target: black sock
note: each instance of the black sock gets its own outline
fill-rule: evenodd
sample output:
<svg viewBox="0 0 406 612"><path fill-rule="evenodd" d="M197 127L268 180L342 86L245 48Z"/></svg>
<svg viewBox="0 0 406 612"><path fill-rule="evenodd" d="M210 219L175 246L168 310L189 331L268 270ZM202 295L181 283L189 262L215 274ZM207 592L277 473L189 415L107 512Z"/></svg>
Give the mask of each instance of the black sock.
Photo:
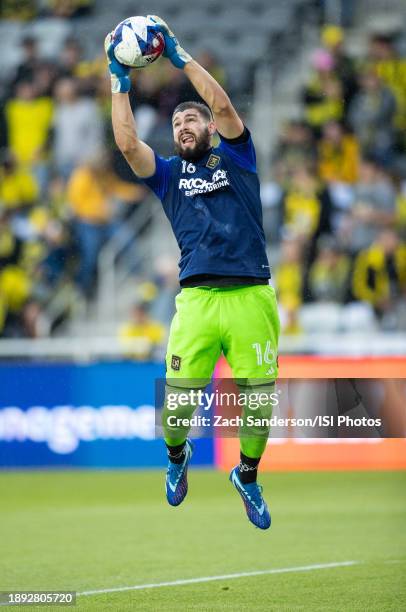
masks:
<svg viewBox="0 0 406 612"><path fill-rule="evenodd" d="M240 479L243 484L247 484L251 483L256 482L258 465L260 461L260 458L252 458L245 456L241 451L240 455L239 474Z"/></svg>
<svg viewBox="0 0 406 612"><path fill-rule="evenodd" d="M175 464L180 464L183 462L184 458L184 450L186 442L185 440L185 442L177 446L171 446L167 444L166 443L167 449L168 457L171 462Z"/></svg>

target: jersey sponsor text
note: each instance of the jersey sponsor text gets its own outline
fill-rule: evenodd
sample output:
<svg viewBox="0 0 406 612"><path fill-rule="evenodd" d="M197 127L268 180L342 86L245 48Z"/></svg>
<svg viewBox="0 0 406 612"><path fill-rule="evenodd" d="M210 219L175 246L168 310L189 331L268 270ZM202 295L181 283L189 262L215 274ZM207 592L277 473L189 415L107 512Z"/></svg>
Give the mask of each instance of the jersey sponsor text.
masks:
<svg viewBox="0 0 406 612"><path fill-rule="evenodd" d="M227 176L227 171L218 169L212 176L212 181L208 181L204 179L196 177L197 178L179 178L179 189L183 190L185 196L192 196L198 194L208 193L231 185Z"/></svg>

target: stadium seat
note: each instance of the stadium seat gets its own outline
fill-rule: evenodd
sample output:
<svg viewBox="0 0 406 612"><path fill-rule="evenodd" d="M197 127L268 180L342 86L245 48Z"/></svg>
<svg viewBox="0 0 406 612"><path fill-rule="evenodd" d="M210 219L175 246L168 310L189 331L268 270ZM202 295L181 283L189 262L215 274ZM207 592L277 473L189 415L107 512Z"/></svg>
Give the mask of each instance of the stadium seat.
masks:
<svg viewBox="0 0 406 612"><path fill-rule="evenodd" d="M110 14L105 15L97 20L87 17L76 21L75 26L74 35L79 39L84 51L84 55L87 60L103 53L103 45L106 34L116 26L120 19L115 12L114 17Z"/></svg>
<svg viewBox="0 0 406 612"><path fill-rule="evenodd" d="M17 21L11 20L0 20L0 40L7 40L8 44L18 41L20 39L22 31L24 27L23 23Z"/></svg>
<svg viewBox="0 0 406 612"><path fill-rule="evenodd" d="M157 0L153 2L149 2L146 0L142 0L140 2L135 3L131 0L120 3L122 7L121 10L125 7L126 16L139 15L156 14L160 16L164 19L168 19L172 16L181 12L181 4L175 0Z"/></svg>
<svg viewBox="0 0 406 612"><path fill-rule="evenodd" d="M73 31L73 26L70 21L56 18L48 18L35 21L24 28L24 34L29 34L34 36L38 40L40 52L42 56L52 59L59 53L64 41Z"/></svg>
<svg viewBox="0 0 406 612"><path fill-rule="evenodd" d="M332 303L315 303L302 306L299 317L301 326L306 333L333 333L340 330L342 321L342 307L340 304Z"/></svg>
<svg viewBox="0 0 406 612"><path fill-rule="evenodd" d="M19 22L10 20L0 21L0 54L2 66L1 67L1 79L7 79L12 75L15 68L20 62L22 58L22 50L20 47L20 42L22 38L23 24Z"/></svg>
<svg viewBox="0 0 406 612"><path fill-rule="evenodd" d="M377 329L377 323L372 306L364 302L352 302L343 307L341 324L344 331L354 333L371 332Z"/></svg>

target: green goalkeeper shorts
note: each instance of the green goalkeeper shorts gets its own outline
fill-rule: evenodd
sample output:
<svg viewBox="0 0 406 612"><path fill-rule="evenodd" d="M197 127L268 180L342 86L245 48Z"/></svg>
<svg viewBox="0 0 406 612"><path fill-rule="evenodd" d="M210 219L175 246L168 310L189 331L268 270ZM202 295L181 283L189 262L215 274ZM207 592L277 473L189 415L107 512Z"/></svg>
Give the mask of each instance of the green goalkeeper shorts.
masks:
<svg viewBox="0 0 406 612"><path fill-rule="evenodd" d="M241 384L260 384L269 383L276 379L278 373L277 350L280 326L274 289L268 285L256 285L252 286L213 288L207 287L183 288L176 298L176 313L171 325L166 358L166 377L169 385L189 388L206 386L211 379L216 364L221 353L225 356L232 370L234 379Z"/></svg>

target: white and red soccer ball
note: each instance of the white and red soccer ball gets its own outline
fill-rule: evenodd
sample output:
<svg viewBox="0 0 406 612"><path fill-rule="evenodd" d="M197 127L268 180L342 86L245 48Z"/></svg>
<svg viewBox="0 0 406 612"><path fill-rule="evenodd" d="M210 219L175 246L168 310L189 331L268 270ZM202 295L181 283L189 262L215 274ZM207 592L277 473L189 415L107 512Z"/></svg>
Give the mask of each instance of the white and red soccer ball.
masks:
<svg viewBox="0 0 406 612"><path fill-rule="evenodd" d="M157 30L156 23L152 21L149 17L135 16L126 19L118 24L113 32L114 55L119 62L127 66L134 68L143 68L155 61L162 55L165 47L165 43L163 34Z"/></svg>

